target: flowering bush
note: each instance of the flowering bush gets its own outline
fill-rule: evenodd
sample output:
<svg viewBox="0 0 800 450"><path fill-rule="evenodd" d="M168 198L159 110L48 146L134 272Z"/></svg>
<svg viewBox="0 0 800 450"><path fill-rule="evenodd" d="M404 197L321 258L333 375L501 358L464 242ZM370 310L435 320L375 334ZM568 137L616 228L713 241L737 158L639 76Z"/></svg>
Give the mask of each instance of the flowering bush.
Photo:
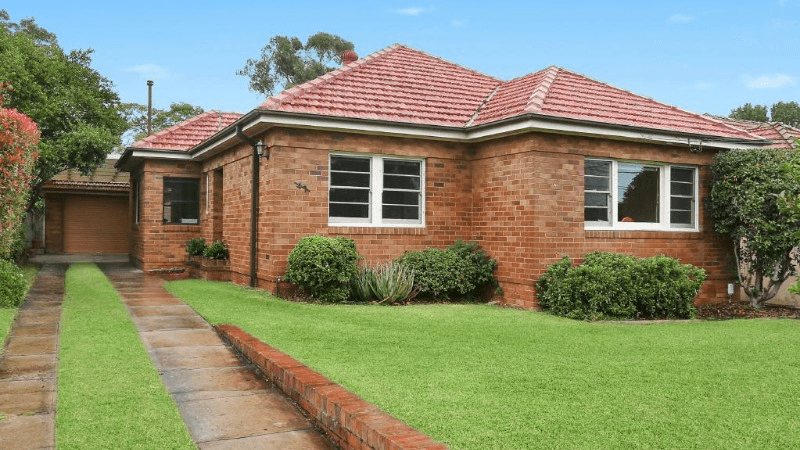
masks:
<svg viewBox="0 0 800 450"><path fill-rule="evenodd" d="M30 184L35 161L38 157L38 147L39 134L36 124L27 116L13 109L2 108L3 98L2 91L10 91L11 87L6 83L1 83L0 88L0 257L8 257L22 222L30 193Z"/></svg>

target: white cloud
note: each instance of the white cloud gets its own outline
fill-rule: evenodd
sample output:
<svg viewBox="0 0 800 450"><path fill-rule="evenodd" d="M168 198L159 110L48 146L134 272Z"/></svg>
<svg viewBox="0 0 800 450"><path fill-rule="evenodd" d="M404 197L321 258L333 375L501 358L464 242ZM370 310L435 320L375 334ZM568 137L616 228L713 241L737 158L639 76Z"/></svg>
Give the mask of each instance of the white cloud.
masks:
<svg viewBox="0 0 800 450"><path fill-rule="evenodd" d="M716 86L712 83L706 82L699 82L694 85L694 88L700 90L712 89Z"/></svg>
<svg viewBox="0 0 800 450"><path fill-rule="evenodd" d="M684 24L687 23L694 21L695 17L684 14L672 14L668 19L669 22L674 23Z"/></svg>
<svg viewBox="0 0 800 450"><path fill-rule="evenodd" d="M166 79L170 77L169 71L163 67L153 64L142 64L131 67L124 69L129 72L133 72L138 74L145 78L152 79Z"/></svg>
<svg viewBox="0 0 800 450"><path fill-rule="evenodd" d="M451 25L454 27L458 28L462 28L466 26L467 25L467 21L465 20L459 19L455 19L451 21Z"/></svg>
<svg viewBox="0 0 800 450"><path fill-rule="evenodd" d="M744 76L744 81L747 86L754 89L764 89L779 88L794 85L796 81L791 76L784 74L778 74L774 75L763 75L756 78L748 76Z"/></svg>
<svg viewBox="0 0 800 450"><path fill-rule="evenodd" d="M425 12L425 8L417 7L409 7L405 8L394 10L394 13L402 15L414 16L418 16Z"/></svg>

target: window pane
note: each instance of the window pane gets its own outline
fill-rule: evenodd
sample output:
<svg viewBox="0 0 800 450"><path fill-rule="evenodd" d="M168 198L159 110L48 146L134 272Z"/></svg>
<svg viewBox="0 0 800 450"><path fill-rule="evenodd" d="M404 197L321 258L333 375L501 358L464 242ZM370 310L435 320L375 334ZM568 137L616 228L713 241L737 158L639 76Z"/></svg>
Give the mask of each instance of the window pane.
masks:
<svg viewBox="0 0 800 450"><path fill-rule="evenodd" d="M590 222L598 222L596 221L605 222L609 222L609 216L607 208L585 207L585 221Z"/></svg>
<svg viewBox="0 0 800 450"><path fill-rule="evenodd" d="M163 193L163 221L171 223L195 224L199 223L199 204L200 180L189 178L164 178Z"/></svg>
<svg viewBox="0 0 800 450"><path fill-rule="evenodd" d="M693 196L693 184L689 183L679 182L674 182L674 180L671 184L671 195L689 196Z"/></svg>
<svg viewBox="0 0 800 450"><path fill-rule="evenodd" d="M585 206L590 207L607 207L609 203L608 201L609 195L605 193L599 193L587 192L585 195Z"/></svg>
<svg viewBox="0 0 800 450"><path fill-rule="evenodd" d="M671 198L671 210L692 211L693 209L693 198L676 197Z"/></svg>
<svg viewBox="0 0 800 450"><path fill-rule="evenodd" d="M382 214L384 219L394 219L417 220L419 219L419 208L415 206L401 206L383 205L382 210Z"/></svg>
<svg viewBox="0 0 800 450"><path fill-rule="evenodd" d="M694 169L678 168L673 167L670 171L671 180L670 215L671 224L676 225L693 226L695 213L694 182L695 173Z"/></svg>
<svg viewBox="0 0 800 450"><path fill-rule="evenodd" d="M330 191L330 202L353 203L362 203L369 204L369 189L355 189L333 188Z"/></svg>
<svg viewBox="0 0 800 450"><path fill-rule="evenodd" d="M391 175L384 175L384 179L383 181L385 189L395 189L418 190L420 189L420 178L417 176Z"/></svg>
<svg viewBox="0 0 800 450"><path fill-rule="evenodd" d="M672 167L671 170L671 181L679 181L693 183L694 181L694 169L682 168L676 168Z"/></svg>
<svg viewBox="0 0 800 450"><path fill-rule="evenodd" d="M610 177L610 170L611 162L607 161L585 160L585 175L600 176Z"/></svg>
<svg viewBox="0 0 800 450"><path fill-rule="evenodd" d="M387 204L415 206L419 204L419 193L413 192L391 191L385 191L383 194L382 202L385 206Z"/></svg>
<svg viewBox="0 0 800 450"><path fill-rule="evenodd" d="M655 223L659 222L659 168L634 164L618 164L618 220L622 222Z"/></svg>
<svg viewBox="0 0 800 450"><path fill-rule="evenodd" d="M388 160L384 160L384 174L403 174L420 176L420 161L406 161Z"/></svg>
<svg viewBox="0 0 800 450"><path fill-rule="evenodd" d="M369 205L355 204L351 204L329 203L329 213L330 217L362 218L369 218Z"/></svg>
<svg viewBox="0 0 800 450"><path fill-rule="evenodd" d="M339 156L331 156L331 171L339 171L362 172L370 173L370 158L349 157Z"/></svg>
<svg viewBox="0 0 800 450"><path fill-rule="evenodd" d="M585 176L585 191L600 191L609 192L609 178L607 177Z"/></svg>
<svg viewBox="0 0 800 450"><path fill-rule="evenodd" d="M693 225L693 213L688 211L675 211L674 209L671 213L671 223L679 225Z"/></svg>
<svg viewBox="0 0 800 450"><path fill-rule="evenodd" d="M366 187L370 187L370 177L369 173L364 174L344 172L331 172L331 186L345 186Z"/></svg>

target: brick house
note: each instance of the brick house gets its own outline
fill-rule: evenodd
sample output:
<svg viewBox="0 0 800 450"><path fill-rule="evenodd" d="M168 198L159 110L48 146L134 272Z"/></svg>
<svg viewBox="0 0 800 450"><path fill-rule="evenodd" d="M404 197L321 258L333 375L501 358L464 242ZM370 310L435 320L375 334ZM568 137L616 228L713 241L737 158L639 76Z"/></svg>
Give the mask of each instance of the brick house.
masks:
<svg viewBox="0 0 800 450"><path fill-rule="evenodd" d="M123 154L116 166L131 173L132 261L145 270L183 266L186 259L184 245L190 238L223 239L230 249L231 280L274 291L286 268L288 254L302 236L318 234L353 238L361 255L373 263L388 260L410 250L451 245L456 238L477 241L498 263L496 276L505 293L501 300L507 305L535 307L534 284L546 267L566 255L578 261L588 252L602 250L645 256L664 254L707 269L709 278L695 302L700 304L725 298L729 276L728 245L717 237L704 213L703 199L709 191L709 165L716 152L773 145L769 138L719 119L683 111L554 66L510 81L500 80L398 44L360 59L348 51L343 68L274 96L246 115L209 113L137 142Z"/></svg>

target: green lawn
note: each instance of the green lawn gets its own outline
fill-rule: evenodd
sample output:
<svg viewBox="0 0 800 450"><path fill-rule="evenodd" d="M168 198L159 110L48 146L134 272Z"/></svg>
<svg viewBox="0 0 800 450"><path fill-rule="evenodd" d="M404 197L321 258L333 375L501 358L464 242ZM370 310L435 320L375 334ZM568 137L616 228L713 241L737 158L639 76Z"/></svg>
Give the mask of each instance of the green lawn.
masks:
<svg viewBox="0 0 800 450"><path fill-rule="evenodd" d="M17 312L18 308L0 308L0 353L1 355L5 347L5 342L6 338ZM28 286L30 287L36 279L36 275L38 271L37 267L33 265L26 265L22 267L24 276L28 282Z"/></svg>
<svg viewBox="0 0 800 450"><path fill-rule="evenodd" d="M103 273L93 263L72 264L66 275L66 293L62 314L58 374L56 429L56 441L59 449L131 448L142 449L194 449L194 444L156 369L152 364L127 311Z"/></svg>
<svg viewBox="0 0 800 450"><path fill-rule="evenodd" d="M313 305L280 301L261 292L222 283L188 280L169 283L167 287L213 323L233 323L324 374L388 412L455 449L583 448L800 448L800 357L800 322L788 320L760 320L639 325L577 322L540 313L480 305L430 305L403 307Z"/></svg>

